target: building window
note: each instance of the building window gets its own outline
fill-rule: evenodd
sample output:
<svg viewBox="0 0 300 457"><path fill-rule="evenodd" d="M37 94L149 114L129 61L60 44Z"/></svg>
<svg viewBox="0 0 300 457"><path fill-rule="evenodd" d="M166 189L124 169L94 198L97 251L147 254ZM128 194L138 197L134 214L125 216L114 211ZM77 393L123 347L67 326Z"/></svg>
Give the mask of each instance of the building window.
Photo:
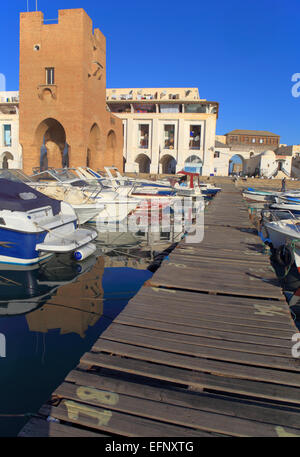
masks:
<svg viewBox="0 0 300 457"><path fill-rule="evenodd" d="M264 139L260 139L259 141L260 143L264 143Z"/></svg>
<svg viewBox="0 0 300 457"><path fill-rule="evenodd" d="M214 154L214 158L219 158L220 156L220 152L219 151L215 151Z"/></svg>
<svg viewBox="0 0 300 457"><path fill-rule="evenodd" d="M11 132L11 125L4 125L4 146L10 147L11 145L12 147Z"/></svg>
<svg viewBox="0 0 300 457"><path fill-rule="evenodd" d="M190 125L190 136L189 149L200 149L200 140L201 130L201 126L197 125Z"/></svg>
<svg viewBox="0 0 300 457"><path fill-rule="evenodd" d="M171 124L169 125L164 125L164 148L167 149L174 149L175 128L175 126Z"/></svg>
<svg viewBox="0 0 300 457"><path fill-rule="evenodd" d="M46 84L49 85L53 85L54 83L54 68L52 67L50 68L46 68Z"/></svg>
<svg viewBox="0 0 300 457"><path fill-rule="evenodd" d="M139 148L148 149L149 141L149 124L139 124L138 131L138 146Z"/></svg>
<svg viewBox="0 0 300 457"><path fill-rule="evenodd" d="M252 138L252 143L255 143L256 141L256 139L254 138Z"/></svg>

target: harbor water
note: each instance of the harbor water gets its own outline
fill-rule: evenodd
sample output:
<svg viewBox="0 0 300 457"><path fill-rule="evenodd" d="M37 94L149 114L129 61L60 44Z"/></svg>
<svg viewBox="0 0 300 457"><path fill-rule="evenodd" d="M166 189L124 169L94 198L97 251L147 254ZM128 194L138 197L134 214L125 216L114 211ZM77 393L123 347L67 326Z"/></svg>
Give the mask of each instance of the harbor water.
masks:
<svg viewBox="0 0 300 457"><path fill-rule="evenodd" d="M43 264L27 267L0 264L0 286L1 290L0 313L0 436L16 436L27 421L48 400L52 393L72 369L77 366L83 354L89 350L100 335L110 324L147 280L149 280L162 261L182 237L184 232L147 232L127 233L99 231L95 254L78 263L68 255L56 255Z"/></svg>

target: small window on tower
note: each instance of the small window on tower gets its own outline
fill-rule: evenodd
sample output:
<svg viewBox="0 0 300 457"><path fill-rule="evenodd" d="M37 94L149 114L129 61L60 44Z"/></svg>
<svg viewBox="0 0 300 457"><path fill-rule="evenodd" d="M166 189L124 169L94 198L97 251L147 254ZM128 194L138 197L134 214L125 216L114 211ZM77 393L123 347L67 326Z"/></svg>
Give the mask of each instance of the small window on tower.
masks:
<svg viewBox="0 0 300 457"><path fill-rule="evenodd" d="M46 84L49 85L53 85L54 83L54 68L52 67L50 68L46 68Z"/></svg>

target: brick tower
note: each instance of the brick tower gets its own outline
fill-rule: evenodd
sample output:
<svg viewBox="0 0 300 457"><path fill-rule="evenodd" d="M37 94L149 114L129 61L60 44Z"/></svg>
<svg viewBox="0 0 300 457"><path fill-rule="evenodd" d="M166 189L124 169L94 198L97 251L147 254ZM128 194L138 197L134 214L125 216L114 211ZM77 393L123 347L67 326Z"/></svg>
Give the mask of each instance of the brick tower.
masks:
<svg viewBox="0 0 300 457"><path fill-rule="evenodd" d="M106 110L106 40L98 28L93 31L92 21L83 9L72 9L68 10L59 10L58 23L45 24L42 12L20 13L20 140L23 150L23 164L25 172L32 173L33 167L54 167L59 168L64 165L75 166L89 166L96 169L102 169L107 165L114 165L123 170L123 142L122 121Z"/></svg>

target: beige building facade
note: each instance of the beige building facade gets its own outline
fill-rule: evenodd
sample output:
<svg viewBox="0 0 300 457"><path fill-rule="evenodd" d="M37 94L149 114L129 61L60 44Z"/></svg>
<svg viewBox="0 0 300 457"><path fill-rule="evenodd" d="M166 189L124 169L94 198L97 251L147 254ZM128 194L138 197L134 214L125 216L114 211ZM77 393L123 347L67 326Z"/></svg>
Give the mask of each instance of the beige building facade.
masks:
<svg viewBox="0 0 300 457"><path fill-rule="evenodd" d="M7 91L3 92L0 92L0 168L22 168L22 148L19 142L19 108L18 110L19 95L17 91Z"/></svg>
<svg viewBox="0 0 300 457"><path fill-rule="evenodd" d="M266 131L248 130L234 130L224 135L216 135L216 149L222 150L222 163L219 169L223 176L231 173L235 173L250 176L262 176L267 178L271 178L280 175L288 177L293 176L292 167L292 163L300 153L300 145L288 146L280 144L280 136L276 134Z"/></svg>
<svg viewBox="0 0 300 457"><path fill-rule="evenodd" d="M213 174L213 168L215 141L216 122L218 115L218 103L201 99L197 88L139 88L122 89L107 89L107 105L110 111L122 119L124 142L123 151L124 171L131 172L174 173L183 169L199 172L204 175Z"/></svg>

